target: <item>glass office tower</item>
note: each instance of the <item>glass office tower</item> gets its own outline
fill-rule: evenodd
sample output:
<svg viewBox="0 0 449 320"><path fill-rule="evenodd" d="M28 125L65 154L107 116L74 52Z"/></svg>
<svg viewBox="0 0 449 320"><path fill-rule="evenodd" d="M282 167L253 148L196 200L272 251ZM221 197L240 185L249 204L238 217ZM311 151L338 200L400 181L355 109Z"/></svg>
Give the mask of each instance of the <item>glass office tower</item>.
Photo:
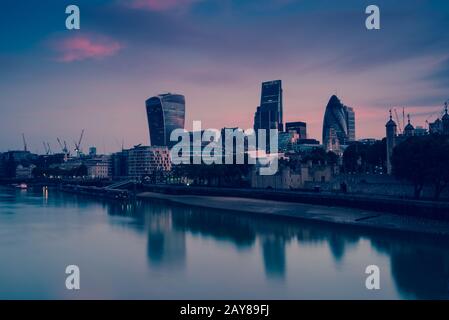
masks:
<svg viewBox="0 0 449 320"><path fill-rule="evenodd" d="M260 105L257 109L254 120L254 130L263 129L278 129L279 131L283 131L283 99L282 80L276 80L262 83L261 97L261 101Z"/></svg>
<svg viewBox="0 0 449 320"><path fill-rule="evenodd" d="M299 139L307 139L307 125L305 122L301 122L297 121L299 122L290 122L286 123L286 132L293 132L298 134L299 135Z"/></svg>
<svg viewBox="0 0 449 320"><path fill-rule="evenodd" d="M330 99L325 112L323 124L323 144L326 148L327 151L339 151L341 145L346 145L351 141L355 141L355 114L353 109L342 104L337 96L333 95Z"/></svg>
<svg viewBox="0 0 449 320"><path fill-rule="evenodd" d="M176 141L172 142L170 140L171 132L176 129L184 129L185 121L185 97L182 95L168 93L149 98L146 102L146 108L149 126L150 142L151 146L166 146L170 147L177 143Z"/></svg>

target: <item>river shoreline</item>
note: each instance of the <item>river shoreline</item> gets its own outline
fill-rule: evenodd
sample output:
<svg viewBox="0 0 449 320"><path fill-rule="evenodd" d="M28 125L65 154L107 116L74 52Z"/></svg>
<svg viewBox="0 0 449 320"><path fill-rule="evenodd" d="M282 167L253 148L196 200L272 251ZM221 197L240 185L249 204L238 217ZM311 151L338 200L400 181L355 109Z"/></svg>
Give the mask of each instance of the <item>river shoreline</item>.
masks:
<svg viewBox="0 0 449 320"><path fill-rule="evenodd" d="M449 237L449 222L445 221L429 219L411 216L406 216L382 212L349 208L286 202L250 198L196 195L177 195L152 192L143 192L135 196L143 200L156 200L170 202L175 204L206 208L219 210L287 217L316 222L337 224L384 230L416 233Z"/></svg>
<svg viewBox="0 0 449 320"><path fill-rule="evenodd" d="M280 202L294 203L348 208L396 214L403 216L449 221L449 202L420 200L383 196L361 194L343 193L317 192L309 191L259 189L237 188L225 188L192 186L158 185L145 185L144 191L166 194L177 195L189 195L244 198L279 201Z"/></svg>
<svg viewBox="0 0 449 320"><path fill-rule="evenodd" d="M114 200L125 200L133 198L148 199L155 199L180 204L219 210L287 217L318 222L380 229L394 231L401 231L443 236L449 236L449 203L412 200L349 194L334 194L306 192L251 189L219 188L214 188L162 185L142 185L139 190L113 189L101 187L73 185L60 185L56 187L59 191Z"/></svg>

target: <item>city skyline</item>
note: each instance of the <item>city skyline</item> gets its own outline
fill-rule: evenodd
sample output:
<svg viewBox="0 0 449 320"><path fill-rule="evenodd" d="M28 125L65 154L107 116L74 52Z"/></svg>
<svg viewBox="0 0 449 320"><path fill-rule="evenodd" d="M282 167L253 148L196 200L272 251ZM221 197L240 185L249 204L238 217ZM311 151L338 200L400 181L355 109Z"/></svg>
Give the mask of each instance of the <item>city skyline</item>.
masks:
<svg viewBox="0 0 449 320"><path fill-rule="evenodd" d="M70 142L78 137L81 130L86 129L84 149L93 144L102 152L117 151L124 139L126 148L139 143L149 144L147 122L141 103L150 96L165 92L178 92L186 96L186 128L190 129L193 120L201 120L205 127L217 128L230 127L252 128L255 109L260 101L260 82L282 78L284 99L284 122L307 121L309 137L321 139L322 120L327 100L334 93L357 112L357 138L383 138L389 108L406 106L414 125L425 126L425 120L433 114L432 122L441 112L443 102L449 98L446 90L449 78L448 35L443 31L448 29L449 4L440 1L391 3L377 0L382 12L382 30L369 33L363 26L365 1L347 1L337 6L331 1L322 0L307 4L300 1L240 1L212 1L173 2L169 5L159 1L78 2L81 12L81 31L64 30L65 5L48 2L20 4L6 0L4 12L9 14L1 17L1 35L4 40L0 50L1 122L0 151L22 148L22 132L26 135L30 151L43 153L42 141L48 141L57 150L56 136ZM40 16L39 26L34 28L34 15ZM270 47L266 46L266 38L270 38Z"/></svg>

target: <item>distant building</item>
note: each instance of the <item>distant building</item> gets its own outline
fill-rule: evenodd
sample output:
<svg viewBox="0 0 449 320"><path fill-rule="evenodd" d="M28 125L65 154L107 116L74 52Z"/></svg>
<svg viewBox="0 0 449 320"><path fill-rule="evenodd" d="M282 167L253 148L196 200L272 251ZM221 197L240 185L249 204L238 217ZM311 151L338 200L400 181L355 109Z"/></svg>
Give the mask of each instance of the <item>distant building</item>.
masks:
<svg viewBox="0 0 449 320"><path fill-rule="evenodd" d="M410 115L408 115L408 123L404 128L404 136L409 137L414 136L415 134L415 129L413 125L411 123L410 119Z"/></svg>
<svg viewBox="0 0 449 320"><path fill-rule="evenodd" d="M309 162L300 164L295 167L285 166L281 166L275 175L267 176L258 174L258 169L256 165L250 173L251 188L269 189L297 189L304 188L307 183L322 183L329 182L334 176L338 174L338 166L324 163L318 164L313 164L311 160Z"/></svg>
<svg viewBox="0 0 449 320"><path fill-rule="evenodd" d="M445 135L449 135L449 118L447 102L446 102L443 116L439 119L432 123L429 123L429 132L424 128L420 126L414 127L411 122L410 115L408 115L408 122L401 134L398 134L397 130L397 126L392 117L392 113L390 109L390 118L386 125L387 169L387 174L392 174L392 163L391 159L393 154L394 147L411 137L416 136L423 136L429 134Z"/></svg>
<svg viewBox="0 0 449 320"><path fill-rule="evenodd" d="M37 167L34 165L25 166L21 165L18 165L16 168L16 178L19 179L31 179L33 176L33 170Z"/></svg>
<svg viewBox="0 0 449 320"><path fill-rule="evenodd" d="M167 172L171 170L171 166L170 153L168 147L142 146L137 146L132 149L127 150L127 176L129 177L141 179L156 173L161 172Z"/></svg>
<svg viewBox="0 0 449 320"><path fill-rule="evenodd" d="M311 139L299 139L297 142L297 144L302 144L307 145L305 144L314 145L320 145L320 142L318 140L314 139L309 138Z"/></svg>
<svg viewBox="0 0 449 320"><path fill-rule="evenodd" d="M19 150L20 151L9 151L3 154L4 159L5 161L12 160L16 162L26 161L30 161L36 159L37 157L37 155L30 153L32 152L27 151L23 151Z"/></svg>
<svg viewBox="0 0 449 320"><path fill-rule="evenodd" d="M246 157L246 152L247 154L249 148L248 141L248 137L245 133L245 131L237 127L229 128L226 127L221 130L222 147L222 151L225 156L229 156L232 155L235 163L237 155ZM232 144L229 142L231 140ZM243 143L243 145L240 144Z"/></svg>
<svg viewBox="0 0 449 320"><path fill-rule="evenodd" d="M428 134L427 128L426 130L424 127L420 126L416 126L414 131L414 135L417 136L423 136Z"/></svg>
<svg viewBox="0 0 449 320"><path fill-rule="evenodd" d="M439 118L434 121L435 122L429 123L429 133L432 134L441 134L443 130L442 126L442 122Z"/></svg>
<svg viewBox="0 0 449 320"><path fill-rule="evenodd" d="M356 141L355 113L353 108L349 107L346 107L347 122L348 128L348 140L349 142L354 141Z"/></svg>
<svg viewBox="0 0 449 320"><path fill-rule="evenodd" d="M108 156L104 155L106 156L101 156L92 158L85 161L85 163L84 163L87 168L87 172L88 176L89 177L93 179L110 179L112 176L112 160L111 156Z"/></svg>
<svg viewBox="0 0 449 320"><path fill-rule="evenodd" d="M379 140L371 138L367 138L365 139L361 139L357 141L360 143L366 145L372 145L374 144Z"/></svg>
<svg viewBox="0 0 449 320"><path fill-rule="evenodd" d="M313 139L300 139L296 141L296 142L293 146L293 150L294 152L305 153L312 151L319 148L324 148L324 146L320 144L319 140Z"/></svg>
<svg viewBox="0 0 449 320"><path fill-rule="evenodd" d="M111 175L113 180L119 180L126 179L128 176L128 150L123 150L120 152L118 152L111 155Z"/></svg>
<svg viewBox="0 0 449 320"><path fill-rule="evenodd" d="M299 139L307 139L307 124L304 122L290 122L286 123L286 132L294 132L298 134L299 135Z"/></svg>
<svg viewBox="0 0 449 320"><path fill-rule="evenodd" d="M443 130L442 130L444 135L449 135L449 121L448 106L446 102L445 107L445 113L442 118L442 126Z"/></svg>
<svg viewBox="0 0 449 320"><path fill-rule="evenodd" d="M95 157L97 154L97 148L95 147L90 147L89 150L89 156L91 157Z"/></svg>
<svg viewBox="0 0 449 320"><path fill-rule="evenodd" d="M169 93L149 98L146 102L146 108L149 126L150 142L151 146L166 146L171 147L178 142L170 142L170 136L173 130L178 129L184 129L185 123L185 97L182 95Z"/></svg>
<svg viewBox="0 0 449 320"><path fill-rule="evenodd" d="M295 145L299 139L299 134L294 131L290 131L288 132L282 132L278 134L278 148L279 152L284 153L293 150Z"/></svg>
<svg viewBox="0 0 449 320"><path fill-rule="evenodd" d="M326 107L323 124L323 144L327 151L332 151L337 153L341 153L341 146L346 145L350 142L355 140L356 136L355 129L355 114L353 109L342 104L337 96L333 95L330 99L328 104Z"/></svg>
<svg viewBox="0 0 449 320"><path fill-rule="evenodd" d="M433 123L429 123L429 133L432 134L449 135L449 121L448 106L447 102L446 102L443 116L439 119L435 120Z"/></svg>
<svg viewBox="0 0 449 320"><path fill-rule="evenodd" d="M14 178L16 175L16 169L18 165L22 165L24 167L28 168L30 164L34 163L38 158L37 154L33 154L28 151L19 150L17 151L8 151L4 153L0 154L0 177Z"/></svg>
<svg viewBox="0 0 449 320"><path fill-rule="evenodd" d="M263 129L267 130L272 129L278 129L279 131L283 131L283 99L282 80L271 81L262 83L261 98L260 106L257 109L254 119L254 130Z"/></svg>
<svg viewBox="0 0 449 320"><path fill-rule="evenodd" d="M387 174L391 175L392 173L392 164L391 159L393 154L393 150L396 145L397 130L397 126L395 122L393 120L391 110L390 111L390 118L388 122L386 124L386 136L387 158Z"/></svg>
<svg viewBox="0 0 449 320"><path fill-rule="evenodd" d="M250 173L251 188L266 189L297 189L302 188L304 184L302 175L300 171L295 171L288 167L283 167L274 175L268 176L260 175L255 167Z"/></svg>

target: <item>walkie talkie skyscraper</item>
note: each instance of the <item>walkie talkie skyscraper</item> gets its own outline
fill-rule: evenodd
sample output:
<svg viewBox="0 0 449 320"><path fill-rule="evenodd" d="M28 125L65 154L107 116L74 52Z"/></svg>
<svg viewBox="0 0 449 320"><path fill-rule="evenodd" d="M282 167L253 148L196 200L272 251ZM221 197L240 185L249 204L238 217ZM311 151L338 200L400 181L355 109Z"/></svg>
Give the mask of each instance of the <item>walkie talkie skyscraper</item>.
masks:
<svg viewBox="0 0 449 320"><path fill-rule="evenodd" d="M185 121L185 97L182 95L168 93L149 98L146 102L146 108L148 120L150 137L150 144L153 146L166 146L170 147L176 143L170 141L171 132L176 129L184 129Z"/></svg>

